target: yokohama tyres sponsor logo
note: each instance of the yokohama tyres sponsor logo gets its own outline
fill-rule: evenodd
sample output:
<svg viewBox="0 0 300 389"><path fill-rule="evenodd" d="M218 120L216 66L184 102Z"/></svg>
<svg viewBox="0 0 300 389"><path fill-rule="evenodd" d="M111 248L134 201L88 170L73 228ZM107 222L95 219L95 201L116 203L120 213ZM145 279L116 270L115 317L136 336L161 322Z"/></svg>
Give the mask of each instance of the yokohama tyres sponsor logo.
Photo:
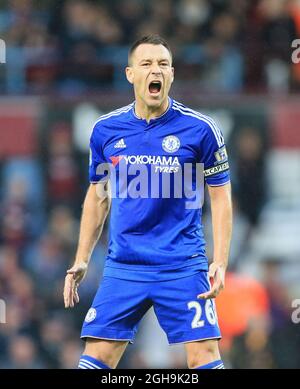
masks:
<svg viewBox="0 0 300 389"><path fill-rule="evenodd" d="M179 162L178 157L169 156L171 157L162 156L140 155L139 155L131 155L127 156L123 156L123 157L126 162L126 164L132 164L130 165L137 164L149 164L165 166L175 166L173 165L180 166Z"/></svg>

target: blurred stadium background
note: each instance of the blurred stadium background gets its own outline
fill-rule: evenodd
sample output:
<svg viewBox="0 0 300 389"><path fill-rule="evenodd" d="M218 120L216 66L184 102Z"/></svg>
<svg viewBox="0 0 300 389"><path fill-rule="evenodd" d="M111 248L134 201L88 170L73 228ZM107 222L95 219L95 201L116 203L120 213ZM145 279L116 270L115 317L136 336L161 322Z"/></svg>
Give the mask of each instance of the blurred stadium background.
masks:
<svg viewBox="0 0 300 389"><path fill-rule="evenodd" d="M294 0L114 0L110 1L62 0L0 0L0 38L6 42L6 63L0 66L0 298L6 302L6 324L0 324L0 368L74 368L83 347L79 337L82 322L100 280L106 249L107 229L94 252L87 278L80 288L81 304L71 311L64 311L62 293L65 271L73 259L76 247L81 206L88 183L88 142L92 124L98 116L133 100L133 95L124 75L128 45L143 34L158 33L168 39L173 48L176 78L171 95L194 109L210 114L222 125L230 157L235 213L233 240L226 289L217 300L223 337L221 347L228 368L300 368L300 325L292 322L292 301L300 297L300 127L300 66L292 62L292 41L300 36L300 0ZM141 324L135 344L129 346L119 367L125 368L174 368L186 366L182 346L169 346L151 311ZM212 246L209 213L206 205L205 222L209 258Z"/></svg>

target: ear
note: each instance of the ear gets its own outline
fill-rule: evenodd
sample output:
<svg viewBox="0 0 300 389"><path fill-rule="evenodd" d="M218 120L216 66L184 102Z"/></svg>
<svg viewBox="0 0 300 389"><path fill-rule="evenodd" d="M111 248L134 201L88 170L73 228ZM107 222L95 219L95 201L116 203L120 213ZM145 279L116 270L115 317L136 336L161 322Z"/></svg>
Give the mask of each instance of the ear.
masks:
<svg viewBox="0 0 300 389"><path fill-rule="evenodd" d="M132 67L128 66L127 66L125 70L126 73L126 77L129 83L133 84L134 76L134 75Z"/></svg>
<svg viewBox="0 0 300 389"><path fill-rule="evenodd" d="M174 67L172 67L171 70L172 70L172 74L171 83L173 83L174 79Z"/></svg>

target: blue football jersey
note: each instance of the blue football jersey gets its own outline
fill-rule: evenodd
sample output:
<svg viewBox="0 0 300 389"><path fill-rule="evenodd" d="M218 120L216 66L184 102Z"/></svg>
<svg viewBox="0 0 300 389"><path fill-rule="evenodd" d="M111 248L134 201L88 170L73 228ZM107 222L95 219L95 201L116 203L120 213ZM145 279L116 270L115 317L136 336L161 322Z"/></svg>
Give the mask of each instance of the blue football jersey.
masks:
<svg viewBox="0 0 300 389"><path fill-rule="evenodd" d="M224 185L230 181L227 153L222 133L214 121L209 117L201 114L169 98L169 107L163 115L148 122L136 116L133 103L103 116L95 123L90 141L90 163L89 174L91 184L110 178L112 185L112 201L110 221L108 254L103 275L119 278L146 281L185 277L209 267L205 251L205 242L201 220L201 204L198 195L202 189L197 187L199 167L202 175L202 183L214 186Z"/></svg>

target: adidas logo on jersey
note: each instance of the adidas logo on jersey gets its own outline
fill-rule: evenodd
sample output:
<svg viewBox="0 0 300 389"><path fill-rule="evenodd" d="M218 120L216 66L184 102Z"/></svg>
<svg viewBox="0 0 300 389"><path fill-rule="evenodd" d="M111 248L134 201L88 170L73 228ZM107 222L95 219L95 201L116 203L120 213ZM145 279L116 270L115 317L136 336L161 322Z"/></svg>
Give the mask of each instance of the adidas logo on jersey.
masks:
<svg viewBox="0 0 300 389"><path fill-rule="evenodd" d="M126 145L123 138L119 140L114 146L114 148L126 148Z"/></svg>

